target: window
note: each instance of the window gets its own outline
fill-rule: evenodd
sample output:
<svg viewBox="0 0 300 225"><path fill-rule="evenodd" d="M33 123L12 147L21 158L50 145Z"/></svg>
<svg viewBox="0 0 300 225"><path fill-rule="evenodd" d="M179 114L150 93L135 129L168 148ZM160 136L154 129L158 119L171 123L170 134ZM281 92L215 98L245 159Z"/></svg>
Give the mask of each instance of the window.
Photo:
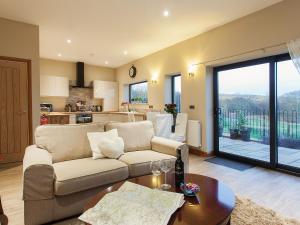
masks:
<svg viewBox="0 0 300 225"><path fill-rule="evenodd" d="M145 82L141 82L132 84L129 85L129 99L130 103L148 103L148 85L147 81L143 81Z"/></svg>
<svg viewBox="0 0 300 225"><path fill-rule="evenodd" d="M176 104L178 112L182 111L181 110L181 76L179 75L175 75L171 77L171 89L172 103L175 104Z"/></svg>

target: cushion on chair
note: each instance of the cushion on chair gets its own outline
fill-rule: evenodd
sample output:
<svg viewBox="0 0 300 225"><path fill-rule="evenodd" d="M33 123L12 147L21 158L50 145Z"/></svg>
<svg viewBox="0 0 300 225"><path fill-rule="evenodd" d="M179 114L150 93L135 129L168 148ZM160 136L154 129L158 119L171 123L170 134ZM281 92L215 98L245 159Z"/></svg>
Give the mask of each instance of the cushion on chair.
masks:
<svg viewBox="0 0 300 225"><path fill-rule="evenodd" d="M139 122L117 123L110 123L106 125L106 130L117 129L118 131L118 135L123 138L124 144L124 152L143 150L151 149L151 140L154 135L154 133L153 124L149 121L141 121Z"/></svg>
<svg viewBox="0 0 300 225"><path fill-rule="evenodd" d="M150 166L150 162L153 161L157 161L165 159L170 159L174 160L174 167L175 165L176 157L169 155L157 152L150 150L143 150L145 151L140 151L128 152L123 155L119 158L119 160L127 164L129 168L129 176L132 177L144 175L149 174L151 173Z"/></svg>
<svg viewBox="0 0 300 225"><path fill-rule="evenodd" d="M36 145L40 148L46 149L47 151L51 153L52 157L54 163L69 160L82 158L87 157L91 157L92 153L89 142L87 136L88 132L104 132L104 123L93 123L95 124L77 125L48 125L40 126L36 128L35 135Z"/></svg>
<svg viewBox="0 0 300 225"><path fill-rule="evenodd" d="M102 159L94 160L91 158L84 158L56 163L53 164L53 165L56 176L55 187L55 195L65 195L85 190L104 185L109 184L123 180L128 177L128 166L124 163L120 161L113 159Z"/></svg>

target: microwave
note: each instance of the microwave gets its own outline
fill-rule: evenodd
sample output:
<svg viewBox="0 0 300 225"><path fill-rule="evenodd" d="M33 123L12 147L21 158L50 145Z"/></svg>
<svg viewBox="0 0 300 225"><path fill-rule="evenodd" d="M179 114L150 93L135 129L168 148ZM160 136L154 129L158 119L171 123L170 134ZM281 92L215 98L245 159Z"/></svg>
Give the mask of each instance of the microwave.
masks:
<svg viewBox="0 0 300 225"><path fill-rule="evenodd" d="M79 123L92 123L93 119L92 114L86 113L79 113L81 114L77 114L76 117L76 121L77 125Z"/></svg>
<svg viewBox="0 0 300 225"><path fill-rule="evenodd" d="M47 110L49 112L53 112L53 105L50 103L41 103L40 106L41 111L43 111Z"/></svg>

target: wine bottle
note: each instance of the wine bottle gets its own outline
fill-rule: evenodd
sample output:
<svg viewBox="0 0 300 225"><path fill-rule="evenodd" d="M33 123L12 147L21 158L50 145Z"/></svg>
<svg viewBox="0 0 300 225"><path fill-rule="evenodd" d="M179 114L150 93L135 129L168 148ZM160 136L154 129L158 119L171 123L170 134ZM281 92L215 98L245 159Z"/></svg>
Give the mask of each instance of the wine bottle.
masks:
<svg viewBox="0 0 300 225"><path fill-rule="evenodd" d="M181 186L180 185L184 183L184 164L181 158L181 149L180 147L176 149L177 153L177 159L175 163L175 184L177 188Z"/></svg>

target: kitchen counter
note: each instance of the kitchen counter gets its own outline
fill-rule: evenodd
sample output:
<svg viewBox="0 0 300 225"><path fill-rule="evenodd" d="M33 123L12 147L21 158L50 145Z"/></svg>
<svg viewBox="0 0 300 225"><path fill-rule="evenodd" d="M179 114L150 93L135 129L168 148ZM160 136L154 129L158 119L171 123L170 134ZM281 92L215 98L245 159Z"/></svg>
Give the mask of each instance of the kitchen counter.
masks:
<svg viewBox="0 0 300 225"><path fill-rule="evenodd" d="M108 122L112 121L121 122L126 122L130 121L129 116L128 117L129 112L110 111L102 112L95 112L88 111L84 112L54 112L46 113L46 117L48 118L48 123L51 124L76 124L77 119L75 115L82 114L92 114L92 122ZM135 121L139 121L146 120L146 114L144 113L134 112ZM44 114L41 111L41 115Z"/></svg>
<svg viewBox="0 0 300 225"><path fill-rule="evenodd" d="M110 111L104 112L95 112L87 111L85 112L51 112L46 115L51 116L55 116L64 115L81 114L112 114L127 115L129 112ZM134 115L141 116L146 116L146 114L144 113L135 112Z"/></svg>

